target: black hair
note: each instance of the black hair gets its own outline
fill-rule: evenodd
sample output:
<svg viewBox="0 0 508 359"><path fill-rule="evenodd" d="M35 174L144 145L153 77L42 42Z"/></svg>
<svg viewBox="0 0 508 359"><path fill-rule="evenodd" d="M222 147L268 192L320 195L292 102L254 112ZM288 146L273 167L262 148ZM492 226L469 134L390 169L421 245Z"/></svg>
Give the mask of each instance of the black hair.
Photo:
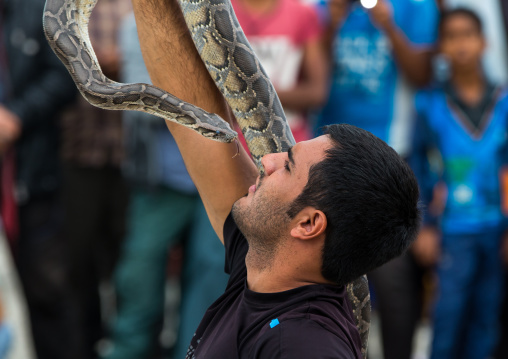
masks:
<svg viewBox="0 0 508 359"><path fill-rule="evenodd" d="M324 278L341 285L345 284L402 254L416 237L419 228L421 214L418 206L419 192L417 181L412 171L404 160L390 147L383 141L365 130L346 124L325 126L324 133L330 136L334 145L326 151L325 159L311 167L307 184L288 210L288 215L292 218L306 206L312 206L322 211L326 215L327 223L326 236L322 256L322 274Z"/></svg>
<svg viewBox="0 0 508 359"><path fill-rule="evenodd" d="M483 25L482 21L476 12L468 8L462 7L457 7L457 8L446 10L441 13L438 27L440 36L442 35L443 28L446 21L455 16L465 16L471 19L477 28L479 34L483 34Z"/></svg>

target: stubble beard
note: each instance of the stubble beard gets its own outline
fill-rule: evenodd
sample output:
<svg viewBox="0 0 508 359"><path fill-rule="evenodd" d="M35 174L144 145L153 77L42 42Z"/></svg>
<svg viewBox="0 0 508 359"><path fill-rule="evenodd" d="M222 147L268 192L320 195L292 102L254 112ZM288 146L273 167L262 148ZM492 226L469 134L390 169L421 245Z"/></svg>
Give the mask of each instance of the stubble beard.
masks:
<svg viewBox="0 0 508 359"><path fill-rule="evenodd" d="M248 265L256 267L259 270L264 270L270 266L279 246L283 240L285 232L290 219L287 213L287 205L279 204L274 200L259 192L257 197L253 198L250 205L243 205L237 201L233 206L232 211L233 219L242 233L246 238L249 245L249 251L246 260Z"/></svg>

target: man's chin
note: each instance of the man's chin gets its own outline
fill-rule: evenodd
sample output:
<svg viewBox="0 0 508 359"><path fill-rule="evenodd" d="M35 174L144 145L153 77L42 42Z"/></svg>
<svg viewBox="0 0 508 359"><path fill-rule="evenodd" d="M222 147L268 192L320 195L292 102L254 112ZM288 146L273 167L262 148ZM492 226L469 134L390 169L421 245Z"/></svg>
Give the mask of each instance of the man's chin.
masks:
<svg viewBox="0 0 508 359"><path fill-rule="evenodd" d="M248 194L245 195L234 202L232 208L232 212L238 211L242 206L242 202L247 198Z"/></svg>
<svg viewBox="0 0 508 359"><path fill-rule="evenodd" d="M233 205L232 209L241 212L245 211L245 210L249 205L251 201L251 199L249 195L249 193L247 193L247 194L235 201Z"/></svg>
<svg viewBox="0 0 508 359"><path fill-rule="evenodd" d="M232 207L231 213L235 222L238 223L239 218L237 218L241 216L240 212L241 213L243 208L241 203L245 198L246 197L242 197L235 202Z"/></svg>

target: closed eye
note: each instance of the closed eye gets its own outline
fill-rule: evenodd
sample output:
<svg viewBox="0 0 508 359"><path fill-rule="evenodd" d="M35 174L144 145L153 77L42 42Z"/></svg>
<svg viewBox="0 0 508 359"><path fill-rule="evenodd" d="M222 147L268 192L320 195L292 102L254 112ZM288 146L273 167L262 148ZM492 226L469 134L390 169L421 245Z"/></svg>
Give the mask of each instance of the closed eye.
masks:
<svg viewBox="0 0 508 359"><path fill-rule="evenodd" d="M284 166L285 169L289 172L290 172L289 163L288 161L285 161Z"/></svg>

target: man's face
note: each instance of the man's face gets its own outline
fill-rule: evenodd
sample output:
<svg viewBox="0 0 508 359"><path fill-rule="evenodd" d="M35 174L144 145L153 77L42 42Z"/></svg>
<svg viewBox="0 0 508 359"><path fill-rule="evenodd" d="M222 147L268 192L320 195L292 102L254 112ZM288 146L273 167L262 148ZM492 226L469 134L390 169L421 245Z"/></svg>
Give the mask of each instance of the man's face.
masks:
<svg viewBox="0 0 508 359"><path fill-rule="evenodd" d="M302 191L307 183L310 167L324 159L326 150L332 146L331 139L327 136L321 136L312 140L301 142L292 147L288 152L271 154L264 156L262 162L265 172L263 176L258 177L256 184L250 187L247 195L241 198L234 204L232 214L239 228L249 241L250 246L268 254L273 252L282 237L289 231L290 218L287 214L289 207Z"/></svg>
<svg viewBox="0 0 508 359"><path fill-rule="evenodd" d="M450 61L452 68L457 69L473 69L479 65L482 57L485 45L485 40L476 23L469 16L458 14L448 18L443 25L441 33L440 46L441 53L445 55Z"/></svg>

